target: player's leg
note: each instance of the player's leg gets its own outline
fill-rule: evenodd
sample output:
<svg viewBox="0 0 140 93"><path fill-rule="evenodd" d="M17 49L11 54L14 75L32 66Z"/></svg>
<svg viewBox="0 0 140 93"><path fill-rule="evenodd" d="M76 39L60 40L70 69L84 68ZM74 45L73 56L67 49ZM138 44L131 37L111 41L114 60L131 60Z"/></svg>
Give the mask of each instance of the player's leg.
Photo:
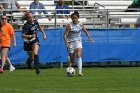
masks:
<svg viewBox="0 0 140 93"><path fill-rule="evenodd" d="M33 59L32 58L32 52L31 51L27 51L28 57L28 58L26 62L27 65L29 69L33 69L32 68L31 64Z"/></svg>
<svg viewBox="0 0 140 93"><path fill-rule="evenodd" d="M5 64L7 56L9 49L10 48L2 48L1 51L2 65L1 68L1 72L3 72L3 68Z"/></svg>
<svg viewBox="0 0 140 93"><path fill-rule="evenodd" d="M39 55L38 57L39 46L36 42L34 45L33 43L32 50L32 56L34 59L34 63L36 71L36 74L39 74L40 73L39 68L40 68L39 65Z"/></svg>
<svg viewBox="0 0 140 93"><path fill-rule="evenodd" d="M2 59L0 59L0 73L3 73L2 64Z"/></svg>
<svg viewBox="0 0 140 93"><path fill-rule="evenodd" d="M78 72L79 76L83 76L82 71L82 60L81 56L82 52L82 48L77 48L76 50L77 62L78 68Z"/></svg>
<svg viewBox="0 0 140 93"><path fill-rule="evenodd" d="M69 53L69 54L70 59L69 66L74 65L75 61L74 53Z"/></svg>
<svg viewBox="0 0 140 93"><path fill-rule="evenodd" d="M75 50L74 52L74 42L69 42L70 47L68 49L69 56L70 60L69 65L70 66L75 63L75 59L74 54Z"/></svg>
<svg viewBox="0 0 140 93"><path fill-rule="evenodd" d="M79 76L83 76L82 71L82 60L81 56L82 52L82 42L83 41L79 40L75 42L75 50L77 59L78 71Z"/></svg>
<svg viewBox="0 0 140 93"><path fill-rule="evenodd" d="M33 59L32 58L32 43L26 42L24 42L24 52L25 50L28 56L28 60L27 58L26 63L29 69L33 68L31 66L31 64Z"/></svg>
<svg viewBox="0 0 140 93"><path fill-rule="evenodd" d="M1 53L1 46L0 48L0 73L3 73L2 64Z"/></svg>
<svg viewBox="0 0 140 93"><path fill-rule="evenodd" d="M9 69L10 71L14 71L15 69L15 68L12 64L8 56L6 59L7 64L9 65Z"/></svg>

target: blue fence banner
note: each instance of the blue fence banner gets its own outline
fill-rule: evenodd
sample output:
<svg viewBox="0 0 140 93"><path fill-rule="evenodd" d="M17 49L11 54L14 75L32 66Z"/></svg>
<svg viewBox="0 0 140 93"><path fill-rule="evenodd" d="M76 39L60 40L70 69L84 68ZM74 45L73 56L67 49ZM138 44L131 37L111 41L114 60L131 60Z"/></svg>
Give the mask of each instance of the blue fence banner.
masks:
<svg viewBox="0 0 140 93"><path fill-rule="evenodd" d="M82 56L83 62L98 62L117 61L140 61L140 29L88 29L89 34L90 32L91 37L93 37L95 42L94 43L90 42L86 35L85 35L83 31L82 35L83 39L82 38L83 43L83 47ZM57 28L59 29L46 29L45 32L47 35L47 40L45 40L44 42L42 33L39 31L37 31L38 35L41 45L39 51L39 56L40 62L66 62L68 54L67 51L64 40L63 41L63 36L65 29L61 28ZM15 48L14 49L12 45L10 52L9 50L9 56L13 64L25 63L25 62L28 57L26 53L23 49L23 41L21 37L21 31L15 31L15 33L17 41L17 47Z"/></svg>

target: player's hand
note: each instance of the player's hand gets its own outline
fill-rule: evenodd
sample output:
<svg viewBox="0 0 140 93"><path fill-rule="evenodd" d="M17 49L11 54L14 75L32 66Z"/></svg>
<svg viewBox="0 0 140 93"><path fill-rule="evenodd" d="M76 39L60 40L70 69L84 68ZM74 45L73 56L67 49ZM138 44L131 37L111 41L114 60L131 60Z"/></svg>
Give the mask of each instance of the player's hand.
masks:
<svg viewBox="0 0 140 93"><path fill-rule="evenodd" d="M43 39L46 40L46 35L45 36L44 34Z"/></svg>
<svg viewBox="0 0 140 93"><path fill-rule="evenodd" d="M31 38L36 38L36 34L33 34Z"/></svg>
<svg viewBox="0 0 140 93"><path fill-rule="evenodd" d="M14 49L16 46L16 42L14 42Z"/></svg>
<svg viewBox="0 0 140 93"><path fill-rule="evenodd" d="M66 45L69 49L70 47L70 46L68 42L66 42Z"/></svg>
<svg viewBox="0 0 140 93"><path fill-rule="evenodd" d="M93 44L94 42L93 38L89 38L89 39Z"/></svg>

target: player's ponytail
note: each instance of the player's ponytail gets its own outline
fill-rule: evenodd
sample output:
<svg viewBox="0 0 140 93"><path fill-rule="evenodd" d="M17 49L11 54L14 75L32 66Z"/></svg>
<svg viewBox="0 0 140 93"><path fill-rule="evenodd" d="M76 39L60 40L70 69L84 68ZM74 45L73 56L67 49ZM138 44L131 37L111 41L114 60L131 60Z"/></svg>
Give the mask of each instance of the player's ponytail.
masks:
<svg viewBox="0 0 140 93"><path fill-rule="evenodd" d="M73 11L75 12L71 14L71 16L72 18L75 14L79 19L79 15L78 11Z"/></svg>

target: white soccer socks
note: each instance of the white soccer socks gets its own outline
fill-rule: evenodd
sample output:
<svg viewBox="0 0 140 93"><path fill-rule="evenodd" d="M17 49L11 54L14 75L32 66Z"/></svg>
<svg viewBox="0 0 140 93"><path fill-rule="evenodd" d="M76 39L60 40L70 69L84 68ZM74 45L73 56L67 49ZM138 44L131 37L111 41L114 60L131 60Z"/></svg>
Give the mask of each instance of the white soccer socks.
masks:
<svg viewBox="0 0 140 93"><path fill-rule="evenodd" d="M82 58L80 57L81 58L77 58L78 70L78 74L82 76L83 75L82 72Z"/></svg>

